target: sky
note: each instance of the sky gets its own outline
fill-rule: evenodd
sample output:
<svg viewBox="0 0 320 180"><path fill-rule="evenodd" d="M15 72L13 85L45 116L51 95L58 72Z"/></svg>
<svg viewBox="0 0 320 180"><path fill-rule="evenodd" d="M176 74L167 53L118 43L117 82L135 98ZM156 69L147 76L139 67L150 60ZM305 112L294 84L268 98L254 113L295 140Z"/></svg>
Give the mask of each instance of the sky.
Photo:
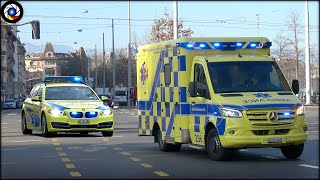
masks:
<svg viewBox="0 0 320 180"><path fill-rule="evenodd" d="M19 23L27 22L31 20L39 20L41 25L41 39L35 41L31 37L31 25L20 26L18 35L23 43L31 43L37 45L44 44L49 41L55 44L62 44L70 46L77 50L81 46L87 49L93 49L96 43L98 49L102 50L102 33L105 33L105 44L106 50L111 49L112 43L111 18L114 18L115 48L126 48L128 43L128 20L118 20L121 19L128 19L128 1L36 1L20 1L24 9L24 15ZM295 10L300 13L299 21L304 27L305 23L305 1L257 1L253 2L239 1L180 1L178 4L179 19L185 20L184 27L190 27L194 32L193 37L256 37L256 14L260 14L259 19L260 24L258 34L268 38L271 42L282 29L285 35L292 36L293 34L286 29L290 11ZM131 32L136 34L141 38L149 33L154 19L162 17L166 8L171 15L173 11L173 1L131 1ZM310 43L319 46L319 1L309 2L310 20ZM301 35L301 39L305 39L304 29ZM80 18L60 18L63 17L82 17ZM302 42L300 46L304 47L306 43ZM86 9L89 13L82 13ZM94 19L96 18L106 18L104 19ZM82 32L77 31L82 28Z"/></svg>

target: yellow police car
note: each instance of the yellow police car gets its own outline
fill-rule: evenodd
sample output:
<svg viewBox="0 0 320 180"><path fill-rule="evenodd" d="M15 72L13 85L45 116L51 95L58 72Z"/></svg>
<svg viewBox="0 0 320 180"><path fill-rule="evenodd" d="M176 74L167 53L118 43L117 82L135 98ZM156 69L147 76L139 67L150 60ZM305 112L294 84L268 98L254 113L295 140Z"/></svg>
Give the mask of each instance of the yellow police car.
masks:
<svg viewBox="0 0 320 180"><path fill-rule="evenodd" d="M23 134L32 134L32 130L41 131L43 136L46 137L52 136L58 132L78 132L82 134L87 134L90 132L101 132L103 136L112 136L114 128L114 117L112 111L109 106L103 104L103 101L106 97L99 98L95 92L88 86L84 84L83 78L80 76L50 76L44 78L42 82L34 86L29 95L26 99L23 104L21 116L21 126Z"/></svg>

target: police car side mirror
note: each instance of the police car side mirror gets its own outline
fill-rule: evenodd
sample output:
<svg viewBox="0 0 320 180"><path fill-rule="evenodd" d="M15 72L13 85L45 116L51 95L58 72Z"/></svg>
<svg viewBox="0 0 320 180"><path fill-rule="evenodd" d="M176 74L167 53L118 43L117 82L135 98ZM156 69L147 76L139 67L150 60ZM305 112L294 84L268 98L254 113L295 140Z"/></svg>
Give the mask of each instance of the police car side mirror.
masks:
<svg viewBox="0 0 320 180"><path fill-rule="evenodd" d="M109 99L105 96L101 96L101 100L104 101L108 100Z"/></svg>
<svg viewBox="0 0 320 180"><path fill-rule="evenodd" d="M33 96L31 99L32 101L39 102L41 101L39 96Z"/></svg>
<svg viewBox="0 0 320 180"><path fill-rule="evenodd" d="M299 81L295 79L293 79L292 82L292 89L295 94L298 94L299 92Z"/></svg>
<svg viewBox="0 0 320 180"><path fill-rule="evenodd" d="M190 96L192 97L196 97L197 95L197 91L198 85L197 87L197 82L190 82L189 84L188 91Z"/></svg>

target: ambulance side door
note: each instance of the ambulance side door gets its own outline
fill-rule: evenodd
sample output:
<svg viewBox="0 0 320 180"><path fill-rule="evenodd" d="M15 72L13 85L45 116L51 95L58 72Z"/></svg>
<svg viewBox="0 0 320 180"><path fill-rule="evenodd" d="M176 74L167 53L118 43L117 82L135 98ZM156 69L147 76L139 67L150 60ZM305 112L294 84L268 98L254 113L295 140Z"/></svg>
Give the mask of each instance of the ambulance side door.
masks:
<svg viewBox="0 0 320 180"><path fill-rule="evenodd" d="M208 103L209 103L211 99L208 84L208 78L205 72L205 68L204 64L200 61L194 61L193 67L193 71L191 77L190 82L194 84L195 90L195 94L192 95L194 96L190 96L190 91L189 94L190 111L189 122L189 127L191 139L193 144L197 144L204 145L204 133L205 135L204 126L208 109ZM189 85L189 91L190 89L190 83Z"/></svg>

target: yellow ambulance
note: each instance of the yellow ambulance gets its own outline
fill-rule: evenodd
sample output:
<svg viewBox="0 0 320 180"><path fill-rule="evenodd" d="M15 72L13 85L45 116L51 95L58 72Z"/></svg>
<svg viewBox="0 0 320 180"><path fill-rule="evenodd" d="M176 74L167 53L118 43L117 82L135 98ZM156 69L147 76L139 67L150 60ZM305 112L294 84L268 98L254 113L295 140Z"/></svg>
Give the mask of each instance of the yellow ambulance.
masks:
<svg viewBox="0 0 320 180"><path fill-rule="evenodd" d="M234 151L245 148L271 147L280 148L284 156L289 159L296 159L302 154L307 135L307 126L304 106L295 95L299 92L299 80L293 80L290 87L278 64L270 55L271 42L265 37L225 37L213 38L186 38L142 46L137 51L137 78L138 120L139 136L154 136L154 142L158 143L161 151L180 151L181 144L193 144L205 147L210 158L214 160L230 160Z"/></svg>

